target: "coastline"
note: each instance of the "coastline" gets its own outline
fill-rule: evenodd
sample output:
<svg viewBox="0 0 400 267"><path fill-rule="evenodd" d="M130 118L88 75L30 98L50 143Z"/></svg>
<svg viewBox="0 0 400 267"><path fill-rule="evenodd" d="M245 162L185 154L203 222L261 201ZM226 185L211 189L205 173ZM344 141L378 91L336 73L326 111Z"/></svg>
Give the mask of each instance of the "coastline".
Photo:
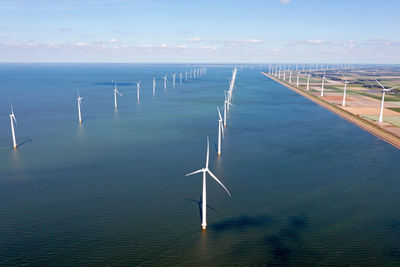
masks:
<svg viewBox="0 0 400 267"><path fill-rule="evenodd" d="M346 120L350 122L390 144L399 149L400 149L400 138L393 134L381 128L373 123L355 115L335 105L321 99L316 96L294 86L290 84L284 82L266 73L262 72L262 74L275 81L303 96L317 104L327 109Z"/></svg>

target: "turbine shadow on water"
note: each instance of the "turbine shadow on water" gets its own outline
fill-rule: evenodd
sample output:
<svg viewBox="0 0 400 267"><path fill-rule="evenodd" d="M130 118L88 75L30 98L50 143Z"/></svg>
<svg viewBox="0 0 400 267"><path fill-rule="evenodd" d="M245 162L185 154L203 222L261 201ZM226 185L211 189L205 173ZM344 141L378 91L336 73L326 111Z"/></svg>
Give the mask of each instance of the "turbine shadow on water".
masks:
<svg viewBox="0 0 400 267"><path fill-rule="evenodd" d="M200 220L201 222L202 216L202 198L200 195L200 200L191 199L187 199L185 200L197 203L199 212ZM217 214L221 214L220 212L211 206L207 204L207 208L217 213Z"/></svg>
<svg viewBox="0 0 400 267"><path fill-rule="evenodd" d="M27 143L32 143L32 138L31 137L27 139L18 144L17 143L17 147L19 147Z"/></svg>

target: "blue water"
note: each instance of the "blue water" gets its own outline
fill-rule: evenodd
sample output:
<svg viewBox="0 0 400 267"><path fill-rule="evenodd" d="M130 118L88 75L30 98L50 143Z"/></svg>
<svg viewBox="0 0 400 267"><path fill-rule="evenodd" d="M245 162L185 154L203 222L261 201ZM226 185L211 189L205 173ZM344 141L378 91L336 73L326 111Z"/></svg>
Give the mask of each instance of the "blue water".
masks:
<svg viewBox="0 0 400 267"><path fill-rule="evenodd" d="M0 68L0 229L0 265L182 265L260 265L265 264L288 265L400 265L400 259L400 191L398 169L399 150L386 143L253 70L245 69L239 71L222 147L222 158L218 159L215 152L218 121L216 106L223 104L223 91L228 89L232 66L209 66L206 75L197 80L186 81L173 88L170 81L166 92L162 88L161 76L196 67L182 65L73 64L2 64ZM201 232L199 206L202 180L200 175L185 177L186 173L202 168L205 160L206 136L210 136L211 146L210 168L230 190L232 198L214 181L208 180L207 188L209 209L207 231ZM9 115L11 101L18 123L16 127L18 151L12 149ZM82 104L83 124L78 126L76 95L77 87L84 99ZM123 96L118 98L118 112L113 108L113 83L115 79ZM136 99L136 83L141 79L143 87L140 104ZM152 97L152 78L157 77L157 95Z"/></svg>

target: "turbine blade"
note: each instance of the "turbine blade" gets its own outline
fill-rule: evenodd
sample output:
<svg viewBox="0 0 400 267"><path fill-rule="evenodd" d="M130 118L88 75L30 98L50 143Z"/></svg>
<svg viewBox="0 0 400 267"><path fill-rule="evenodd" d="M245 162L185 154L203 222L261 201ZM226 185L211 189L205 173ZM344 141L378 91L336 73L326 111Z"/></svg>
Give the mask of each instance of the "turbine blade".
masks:
<svg viewBox="0 0 400 267"><path fill-rule="evenodd" d="M222 118L220 110L218 106L217 107L219 118L221 121L222 119Z"/></svg>
<svg viewBox="0 0 400 267"><path fill-rule="evenodd" d="M229 196L231 196L230 192L228 190L216 176L208 169L207 170L207 171L212 178L213 178L225 189Z"/></svg>
<svg viewBox="0 0 400 267"><path fill-rule="evenodd" d="M222 118L219 122L219 126L221 127L222 133L223 139L224 137L224 128L222 120Z"/></svg>
<svg viewBox="0 0 400 267"><path fill-rule="evenodd" d="M202 172L204 171L201 169L196 171L195 171L191 173L184 175L187 176L188 176Z"/></svg>
<svg viewBox="0 0 400 267"><path fill-rule="evenodd" d="M206 162L206 169L208 169L209 161L209 139L207 135L207 147Z"/></svg>
<svg viewBox="0 0 400 267"><path fill-rule="evenodd" d="M379 81L375 79L376 82L384 89L386 89Z"/></svg>

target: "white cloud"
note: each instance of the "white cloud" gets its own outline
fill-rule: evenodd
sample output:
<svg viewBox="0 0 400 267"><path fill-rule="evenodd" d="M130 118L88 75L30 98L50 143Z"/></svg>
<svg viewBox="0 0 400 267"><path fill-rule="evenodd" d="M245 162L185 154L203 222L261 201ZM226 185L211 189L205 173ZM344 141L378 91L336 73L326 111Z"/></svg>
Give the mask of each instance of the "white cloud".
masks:
<svg viewBox="0 0 400 267"><path fill-rule="evenodd" d="M288 4L292 1L290 0L280 0L280 3L283 4Z"/></svg>
<svg viewBox="0 0 400 267"><path fill-rule="evenodd" d="M117 40L113 38L109 41L112 43L116 43L117 41Z"/></svg>
<svg viewBox="0 0 400 267"><path fill-rule="evenodd" d="M256 44L263 43L263 40L257 39L240 39L242 40L237 40L234 42L239 43L249 43Z"/></svg>
<svg viewBox="0 0 400 267"><path fill-rule="evenodd" d="M192 43L199 42L201 41L201 38L199 37L191 37L193 38L188 38L187 41L190 42L194 42Z"/></svg>

